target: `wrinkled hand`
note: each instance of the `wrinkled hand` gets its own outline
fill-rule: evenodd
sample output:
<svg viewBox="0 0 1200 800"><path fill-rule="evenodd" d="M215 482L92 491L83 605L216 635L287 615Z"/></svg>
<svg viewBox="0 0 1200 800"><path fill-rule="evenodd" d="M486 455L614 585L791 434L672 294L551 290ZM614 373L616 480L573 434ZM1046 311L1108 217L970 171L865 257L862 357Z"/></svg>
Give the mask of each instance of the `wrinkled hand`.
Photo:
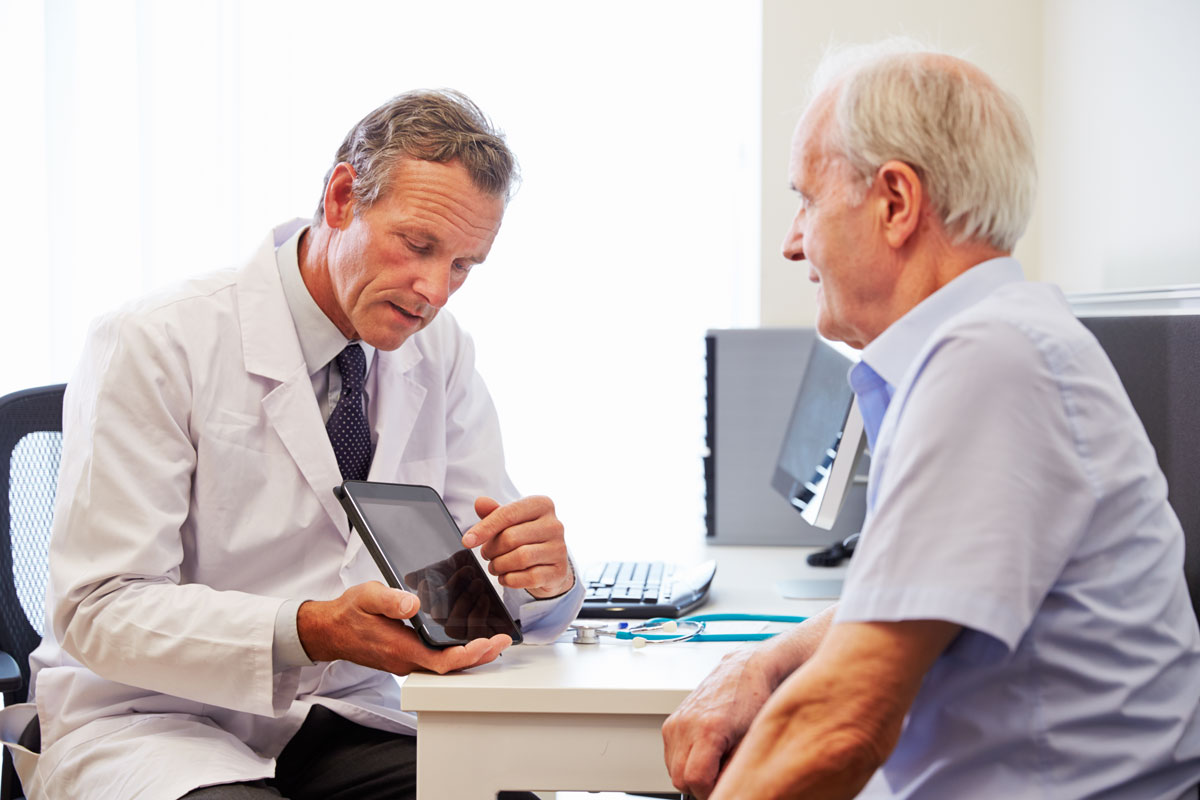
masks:
<svg viewBox="0 0 1200 800"><path fill-rule="evenodd" d="M703 800L711 794L725 762L737 747L760 709L769 698L776 685L762 668L754 663L755 648L746 648L726 654L718 666L683 702L667 719L662 727L666 765L673 784L681 791Z"/></svg>
<svg viewBox="0 0 1200 800"><path fill-rule="evenodd" d="M373 581L351 587L336 599L327 601L306 601L300 607L296 622L301 643L309 657L315 661L347 660L402 676L421 668L443 674L491 662L513 642L506 634L472 640L465 645L439 649L427 647L413 629L402 621L414 615L420 607L418 597Z"/></svg>
<svg viewBox="0 0 1200 800"><path fill-rule="evenodd" d="M906 717L931 665L962 630L959 625L941 620L908 620L893 622L849 622L833 625L817 653L783 681L757 714L708 800L805 798L815 800L849 800L858 796L873 774L889 757L900 737Z"/></svg>
<svg viewBox="0 0 1200 800"><path fill-rule="evenodd" d="M504 617L503 613L494 607L498 603L485 578L480 572L473 552L464 549L452 555L406 575L404 579L406 585L414 589L424 613L442 626L448 636L461 640L491 637L496 631L493 621Z"/></svg>
<svg viewBox="0 0 1200 800"><path fill-rule="evenodd" d="M464 546L470 548L482 545L480 553L488 562L488 571L497 576L502 586L525 589L536 598L554 597L570 590L575 580L568 558L563 525L557 518L552 500L542 496L531 496L503 506L493 499L482 496L475 501L475 509L481 520L466 532L463 538Z"/></svg>

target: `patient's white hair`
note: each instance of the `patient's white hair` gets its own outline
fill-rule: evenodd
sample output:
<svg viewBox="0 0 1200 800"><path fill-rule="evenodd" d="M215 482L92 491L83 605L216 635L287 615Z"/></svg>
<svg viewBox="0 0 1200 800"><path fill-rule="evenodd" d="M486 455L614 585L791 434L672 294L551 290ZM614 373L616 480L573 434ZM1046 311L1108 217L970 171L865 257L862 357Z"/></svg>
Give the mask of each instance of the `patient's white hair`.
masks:
<svg viewBox="0 0 1200 800"><path fill-rule="evenodd" d="M981 71L960 60L923 50L909 39L892 39L876 44L829 51L814 75L813 97L832 87L837 93L827 144L843 155L869 188L879 167L891 159L907 163L918 173L936 214L956 242L984 241L1004 252L1011 252L1031 217L1036 187L1036 170L1032 137L1027 119L1015 98L998 87Z"/></svg>

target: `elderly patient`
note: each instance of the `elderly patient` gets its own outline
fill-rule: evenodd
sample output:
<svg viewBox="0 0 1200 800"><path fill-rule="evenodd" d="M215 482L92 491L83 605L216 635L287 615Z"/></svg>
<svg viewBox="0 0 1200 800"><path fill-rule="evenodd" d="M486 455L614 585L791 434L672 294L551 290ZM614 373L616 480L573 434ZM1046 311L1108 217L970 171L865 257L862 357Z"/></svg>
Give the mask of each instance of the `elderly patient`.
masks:
<svg viewBox="0 0 1200 800"><path fill-rule="evenodd" d="M1004 798L1170 800L1193 796L1200 772L1200 637L1182 571L1184 540L1152 447L1107 357L1053 286L1027 282L1011 253L1031 214L1035 179L1033 144L1023 112L981 70L963 60L926 52L902 52L892 44L827 58L793 139L789 178L801 204L783 245L786 258L805 262L818 291L818 328L823 335L864 349L848 380L860 400L872 456L866 523L838 605L783 637L729 656L663 725L667 766L676 785L700 798Z"/></svg>

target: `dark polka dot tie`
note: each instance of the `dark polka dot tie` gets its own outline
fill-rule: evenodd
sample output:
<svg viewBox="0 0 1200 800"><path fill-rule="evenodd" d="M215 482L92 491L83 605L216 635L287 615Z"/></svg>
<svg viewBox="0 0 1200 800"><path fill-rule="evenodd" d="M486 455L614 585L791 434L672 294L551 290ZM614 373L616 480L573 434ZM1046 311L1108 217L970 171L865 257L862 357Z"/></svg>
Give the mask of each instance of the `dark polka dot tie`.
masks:
<svg viewBox="0 0 1200 800"><path fill-rule="evenodd" d="M366 366L365 354L357 343L350 343L335 359L340 372L342 384L340 396L327 423L327 430L343 480L366 480L372 457L372 447L368 422L364 411L363 394Z"/></svg>

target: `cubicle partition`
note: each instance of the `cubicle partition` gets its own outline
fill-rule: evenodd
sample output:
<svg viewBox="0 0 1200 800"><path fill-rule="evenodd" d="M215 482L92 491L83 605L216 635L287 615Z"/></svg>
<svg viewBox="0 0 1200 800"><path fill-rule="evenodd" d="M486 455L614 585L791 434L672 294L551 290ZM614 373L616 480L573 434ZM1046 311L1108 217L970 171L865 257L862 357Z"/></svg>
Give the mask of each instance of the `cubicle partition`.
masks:
<svg viewBox="0 0 1200 800"><path fill-rule="evenodd" d="M1114 365L1156 451L1157 457L1168 483L1169 499L1181 522L1186 538L1185 570L1194 605L1200 618L1200 286L1177 289L1071 296L1072 306L1081 320L1097 338Z"/></svg>

